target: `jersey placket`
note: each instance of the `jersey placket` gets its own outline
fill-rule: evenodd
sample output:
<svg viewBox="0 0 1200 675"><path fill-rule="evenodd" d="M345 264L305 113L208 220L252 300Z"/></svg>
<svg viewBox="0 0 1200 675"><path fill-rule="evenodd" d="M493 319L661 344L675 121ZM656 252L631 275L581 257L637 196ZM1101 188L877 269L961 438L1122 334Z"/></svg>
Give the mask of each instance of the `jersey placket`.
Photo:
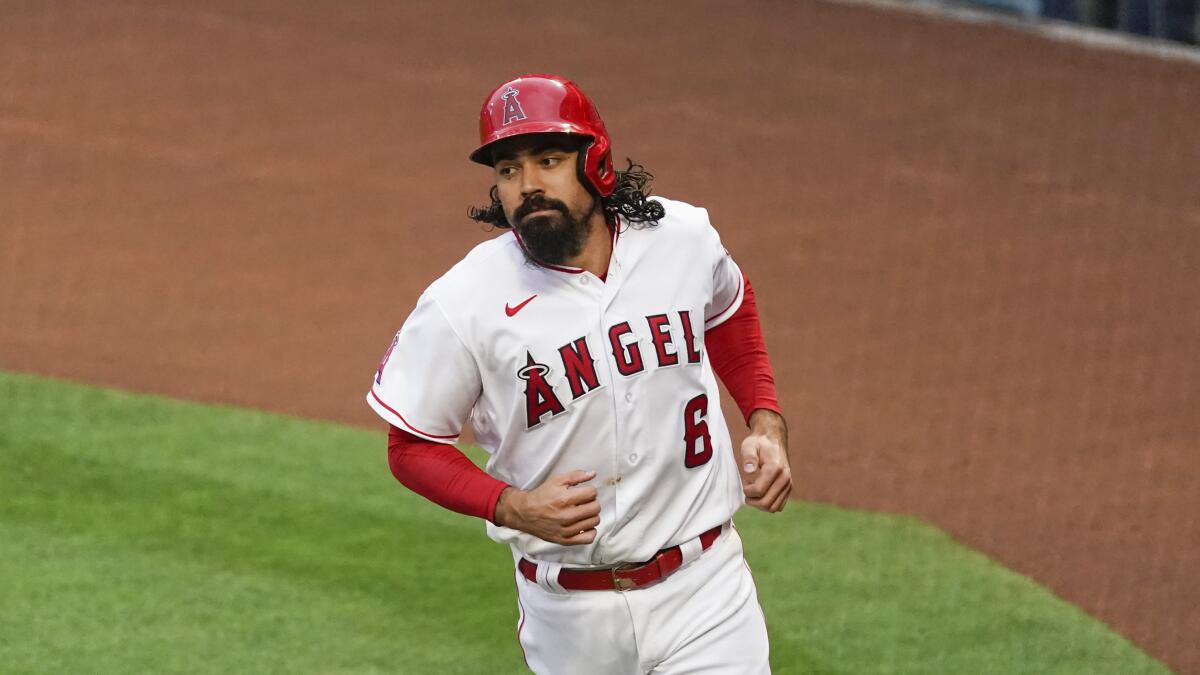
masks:
<svg viewBox="0 0 1200 675"><path fill-rule="evenodd" d="M590 315L592 324L588 331L589 339L598 348L596 362L605 365L608 385L590 395L607 395L612 405L613 423L616 428L616 418L619 412L615 406L614 388L619 385L619 374L614 371L610 360L604 352L608 347L605 325L606 307L611 301L611 295L614 288L612 270L614 266L610 264L610 272L606 275L607 283L586 270L573 268L543 266L544 272L557 278L559 282L569 286ZM613 480L611 500L605 498L605 486L599 485L602 523L612 516L611 509L606 506L606 501L616 508L616 492L619 481ZM606 557L604 536L596 541L591 552L592 563L598 564ZM614 459L610 476L620 476L621 467L614 454ZM614 438L618 431L614 427Z"/></svg>
<svg viewBox="0 0 1200 675"><path fill-rule="evenodd" d="M603 359L610 384L607 395L612 409L613 445L610 456L612 461L612 502L615 512L608 514L609 533L628 522L633 514L620 500L623 478L632 468L630 457L634 463L637 459L636 452L627 450L632 445L628 441L631 430L626 422L634 419L629 413L634 400L632 392L632 380L618 372L610 355ZM612 348L607 331L609 326L619 322L616 317L620 312L618 300L624 278L617 245L619 238L615 238L612 254L597 309L596 330L603 349L609 352ZM613 562L612 536L604 536L599 539L594 556L597 562L604 561ZM603 512L600 519L605 520Z"/></svg>

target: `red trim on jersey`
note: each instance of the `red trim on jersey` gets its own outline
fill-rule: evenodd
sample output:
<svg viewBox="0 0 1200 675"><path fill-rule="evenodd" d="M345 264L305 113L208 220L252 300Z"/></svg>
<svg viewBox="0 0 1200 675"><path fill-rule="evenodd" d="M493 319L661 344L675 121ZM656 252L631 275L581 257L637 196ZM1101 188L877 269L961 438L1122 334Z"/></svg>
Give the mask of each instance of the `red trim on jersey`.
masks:
<svg viewBox="0 0 1200 675"><path fill-rule="evenodd" d="M743 274L739 276L739 287L732 300L726 307L719 312L715 313L711 319L707 319L706 323L719 317L730 309L738 300L739 295L743 296L750 291L747 290L743 291L743 288L748 281Z"/></svg>
<svg viewBox="0 0 1200 675"><path fill-rule="evenodd" d="M532 671L528 663L528 658L522 643L520 642L520 638L527 614L520 599L520 591L518 587L517 592L517 599L521 616L516 632L517 636L518 645L522 652L526 667ZM514 574L514 584L516 584L516 578Z"/></svg>
<svg viewBox="0 0 1200 675"><path fill-rule="evenodd" d="M725 322L705 332L705 342L712 367L734 399L747 422L754 409L766 409L781 413L771 366L762 332L753 289L748 279L744 279L743 304Z"/></svg>
<svg viewBox="0 0 1200 675"><path fill-rule="evenodd" d="M439 435L428 433L417 428L411 424L397 411L384 402L372 388L370 392L377 402L390 412L397 416L403 423L406 426L416 433L433 438L446 439L456 439L459 434L443 435Z"/></svg>
<svg viewBox="0 0 1200 675"><path fill-rule="evenodd" d="M389 431L388 458L390 469L397 480L413 491L445 508L467 515L479 517L492 521L500 494L508 485L484 472L454 446L420 438L393 425Z"/></svg>

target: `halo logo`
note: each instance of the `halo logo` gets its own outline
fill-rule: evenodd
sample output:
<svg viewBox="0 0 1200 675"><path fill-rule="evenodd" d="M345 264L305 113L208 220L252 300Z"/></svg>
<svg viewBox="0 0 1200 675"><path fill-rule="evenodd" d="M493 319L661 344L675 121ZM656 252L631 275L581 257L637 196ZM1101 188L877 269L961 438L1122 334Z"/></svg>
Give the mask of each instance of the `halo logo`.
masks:
<svg viewBox="0 0 1200 675"><path fill-rule="evenodd" d="M525 388L527 419L527 429L531 429L542 424L542 418L549 413L552 417L565 412L565 408L556 395L552 386L545 380L550 371L547 365L536 362L528 350L526 364L517 371L517 377L526 382Z"/></svg>
<svg viewBox="0 0 1200 675"><path fill-rule="evenodd" d="M502 122L502 126L506 126L512 122L527 118L517 98L519 91L510 86L500 94L504 102Z"/></svg>

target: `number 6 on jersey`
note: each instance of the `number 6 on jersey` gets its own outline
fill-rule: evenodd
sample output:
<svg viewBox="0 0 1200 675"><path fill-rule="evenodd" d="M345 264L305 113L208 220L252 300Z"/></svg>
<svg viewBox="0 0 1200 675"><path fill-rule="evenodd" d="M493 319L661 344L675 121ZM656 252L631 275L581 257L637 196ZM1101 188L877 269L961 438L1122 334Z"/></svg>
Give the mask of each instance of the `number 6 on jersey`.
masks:
<svg viewBox="0 0 1200 675"><path fill-rule="evenodd" d="M705 464L712 458L713 450L706 418L708 407L707 394L701 394L686 402L684 409L684 438L685 448L684 463L687 468L694 468Z"/></svg>

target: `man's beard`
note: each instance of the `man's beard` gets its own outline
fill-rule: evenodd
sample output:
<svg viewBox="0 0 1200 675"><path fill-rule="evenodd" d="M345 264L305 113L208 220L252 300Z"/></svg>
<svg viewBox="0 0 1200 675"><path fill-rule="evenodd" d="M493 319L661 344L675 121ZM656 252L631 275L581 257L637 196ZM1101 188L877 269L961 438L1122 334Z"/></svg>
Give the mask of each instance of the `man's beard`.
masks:
<svg viewBox="0 0 1200 675"><path fill-rule="evenodd" d="M534 195L523 203L514 213L514 227L522 242L527 257L538 263L559 265L581 254L591 229L590 218L595 209L595 201L582 217L574 216L563 202L538 195ZM524 217L539 210L550 210L556 212L531 218Z"/></svg>

